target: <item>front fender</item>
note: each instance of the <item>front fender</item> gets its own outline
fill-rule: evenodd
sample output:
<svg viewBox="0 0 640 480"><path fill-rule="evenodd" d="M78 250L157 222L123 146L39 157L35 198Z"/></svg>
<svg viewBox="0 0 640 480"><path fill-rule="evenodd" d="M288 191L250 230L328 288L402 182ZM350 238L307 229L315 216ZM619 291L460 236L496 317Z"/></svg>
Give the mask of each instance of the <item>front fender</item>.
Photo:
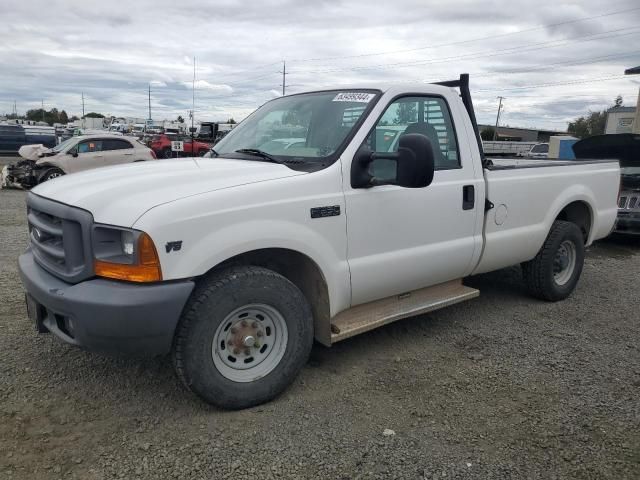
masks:
<svg viewBox="0 0 640 480"><path fill-rule="evenodd" d="M148 211L133 226L147 232L155 242L161 262L163 278L169 280L190 278L202 275L223 262L238 255L256 250L271 248L287 249L303 254L318 265L327 283L331 315L349 307L351 299L350 279L346 253L346 217L344 213L344 198L337 182L328 185L323 181L322 172L318 172L314 182L313 175L298 176L293 179L256 184L199 195L156 207ZM309 209L324 205L340 206L340 215L323 218L311 218ZM168 242L182 242L179 250L167 247Z"/></svg>

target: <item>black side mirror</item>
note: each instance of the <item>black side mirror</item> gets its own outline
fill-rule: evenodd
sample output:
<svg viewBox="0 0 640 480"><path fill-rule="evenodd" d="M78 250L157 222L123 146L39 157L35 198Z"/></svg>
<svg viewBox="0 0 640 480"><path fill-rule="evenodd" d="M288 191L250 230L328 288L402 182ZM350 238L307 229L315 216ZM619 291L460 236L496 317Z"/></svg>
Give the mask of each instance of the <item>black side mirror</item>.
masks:
<svg viewBox="0 0 640 480"><path fill-rule="evenodd" d="M73 157L78 157L78 151L77 149L73 149L69 151L69 154Z"/></svg>
<svg viewBox="0 0 640 480"><path fill-rule="evenodd" d="M409 188L422 188L431 184L433 179L435 169L433 148L430 141L425 135L417 134L405 134L400 137L398 152L373 152L367 147L362 147L354 157L351 168L351 182L352 188L369 188L373 186L389 184ZM377 179L369 173L369 166L371 162L380 159L396 160L396 180L383 180Z"/></svg>

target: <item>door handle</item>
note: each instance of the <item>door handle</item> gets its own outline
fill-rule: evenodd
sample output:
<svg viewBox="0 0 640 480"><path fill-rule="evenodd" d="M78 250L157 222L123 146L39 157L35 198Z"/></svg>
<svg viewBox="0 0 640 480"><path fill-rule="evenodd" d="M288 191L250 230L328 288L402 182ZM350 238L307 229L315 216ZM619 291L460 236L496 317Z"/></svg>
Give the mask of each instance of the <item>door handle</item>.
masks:
<svg viewBox="0 0 640 480"><path fill-rule="evenodd" d="M473 185L465 185L463 188L463 195L462 210L470 210L474 208L475 202L475 189Z"/></svg>
<svg viewBox="0 0 640 480"><path fill-rule="evenodd" d="M134 154L132 153L126 153L123 155L127 156L131 156Z"/></svg>

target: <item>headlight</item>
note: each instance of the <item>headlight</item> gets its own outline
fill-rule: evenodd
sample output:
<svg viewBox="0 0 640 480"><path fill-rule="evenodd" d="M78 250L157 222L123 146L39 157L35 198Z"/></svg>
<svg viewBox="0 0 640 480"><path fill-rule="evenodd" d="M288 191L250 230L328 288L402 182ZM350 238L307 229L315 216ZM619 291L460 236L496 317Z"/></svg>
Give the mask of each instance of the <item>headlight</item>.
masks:
<svg viewBox="0 0 640 480"><path fill-rule="evenodd" d="M141 231L116 227L96 225L93 230L93 237L94 269L96 276L138 282L152 282L162 280L161 267L155 246L149 235Z"/></svg>

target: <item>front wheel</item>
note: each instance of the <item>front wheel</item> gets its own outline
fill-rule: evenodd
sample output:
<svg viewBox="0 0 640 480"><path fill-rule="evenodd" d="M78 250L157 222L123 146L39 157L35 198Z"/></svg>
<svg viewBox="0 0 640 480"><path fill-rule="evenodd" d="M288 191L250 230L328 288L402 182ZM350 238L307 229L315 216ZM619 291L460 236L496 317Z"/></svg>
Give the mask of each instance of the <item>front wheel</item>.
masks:
<svg viewBox="0 0 640 480"><path fill-rule="evenodd" d="M64 175L64 173L61 169L57 168L50 168L46 170L39 176L38 183L40 183L56 178L60 177Z"/></svg>
<svg viewBox="0 0 640 480"><path fill-rule="evenodd" d="M162 157L166 159L168 159L173 158L173 154L172 150L167 148L162 151Z"/></svg>
<svg viewBox="0 0 640 480"><path fill-rule="evenodd" d="M533 296L548 301L558 301L567 298L574 290L580 277L584 262L584 242L582 233L578 226L572 223L564 221L554 221L549 234L542 247L534 259L522 264L523 276L528 289Z"/></svg>
<svg viewBox="0 0 640 480"><path fill-rule="evenodd" d="M209 403L228 409L239 409L257 405L274 398L292 383L307 360L313 343L313 320L309 304L300 290L286 278L268 269L248 266L235 267L216 273L205 279L197 286L185 308L177 330L172 353L176 372L185 386Z"/></svg>

